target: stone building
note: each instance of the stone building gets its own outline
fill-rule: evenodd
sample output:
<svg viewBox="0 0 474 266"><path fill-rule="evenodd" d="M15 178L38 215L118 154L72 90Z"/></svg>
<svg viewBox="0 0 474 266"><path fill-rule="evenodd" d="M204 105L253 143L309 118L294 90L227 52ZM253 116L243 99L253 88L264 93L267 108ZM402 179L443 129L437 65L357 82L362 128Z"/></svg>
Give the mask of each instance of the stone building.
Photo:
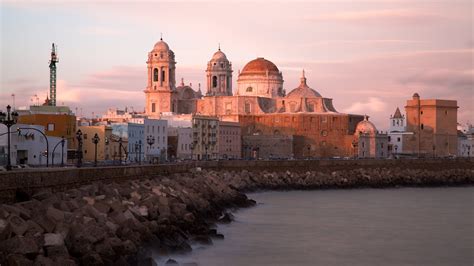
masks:
<svg viewBox="0 0 474 266"><path fill-rule="evenodd" d="M457 101L453 100L429 99L420 99L419 93L415 93L410 101L408 99L405 108L407 120L406 127L406 131L413 132L413 136L404 143L404 151L424 157L435 157L456 156L458 147L457 140Z"/></svg>
<svg viewBox="0 0 474 266"><path fill-rule="evenodd" d="M379 132L373 123L368 120L368 116L365 116L364 120L358 123L354 135L353 146L357 152L356 154L358 158L388 158L388 135L384 133Z"/></svg>
<svg viewBox="0 0 474 266"><path fill-rule="evenodd" d="M236 95L232 95L232 65L225 54L219 49L212 57L208 63L206 71L207 83L206 95L201 99L200 92L196 92L190 88L186 89L187 93L179 93L174 84L175 62L174 54L166 43L160 40L149 54L148 59L148 83L145 91L146 97L146 115L181 114L195 113L201 115L216 117L220 120L237 122L241 124L242 136L254 135L277 136L293 136L293 145L292 150L295 157L317 157L348 156L352 152L351 144L355 127L359 121L363 121L363 116L340 113L333 106L332 99L323 97L316 91L308 86L304 70L301 79L301 84L287 95L284 86L283 75L275 64L264 58L257 58L248 62L238 74Z"/></svg>
<svg viewBox="0 0 474 266"><path fill-rule="evenodd" d="M241 132L241 128L239 123L234 122L220 121L219 124L219 136L218 140L219 154L219 159L240 159L242 151Z"/></svg>
<svg viewBox="0 0 474 266"><path fill-rule="evenodd" d="M470 124L468 128L465 132L459 131L458 132L458 151L457 156L462 157L474 157L474 127Z"/></svg>
<svg viewBox="0 0 474 266"><path fill-rule="evenodd" d="M293 136L275 135L270 136L260 135L247 135L242 137L242 157L245 159L289 159L294 157L293 149Z"/></svg>

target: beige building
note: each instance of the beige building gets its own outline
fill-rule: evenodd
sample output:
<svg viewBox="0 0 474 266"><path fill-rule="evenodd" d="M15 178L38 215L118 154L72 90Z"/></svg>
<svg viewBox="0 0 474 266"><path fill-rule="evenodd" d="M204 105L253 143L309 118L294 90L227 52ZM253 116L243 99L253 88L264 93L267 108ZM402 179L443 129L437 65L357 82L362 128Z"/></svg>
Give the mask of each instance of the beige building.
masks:
<svg viewBox="0 0 474 266"><path fill-rule="evenodd" d="M217 117L195 115L192 117L193 133L192 157L197 160L218 159L219 150L218 147L218 132L219 121Z"/></svg>
<svg viewBox="0 0 474 266"><path fill-rule="evenodd" d="M241 138L241 128L239 123L233 122L219 121L219 139L218 143L219 151L219 159L241 159L241 152L242 147Z"/></svg>
<svg viewBox="0 0 474 266"><path fill-rule="evenodd" d="M458 147L457 140L457 101L453 100L429 99L421 99L417 92L415 93L410 101L408 99L405 108L407 120L406 130L415 133L404 144L404 150L409 153L424 157L435 157L456 156Z"/></svg>
<svg viewBox="0 0 474 266"><path fill-rule="evenodd" d="M97 134L99 138L99 141L97 145L97 160L99 161L120 160L120 148L119 137L112 134L112 127L104 125L97 126L79 126L78 128L82 133L82 142L83 160L86 161L93 162L95 158L95 145L93 142L93 137ZM121 151L122 161L125 161L127 158L127 150L128 142L126 138L122 138L122 147Z"/></svg>
<svg viewBox="0 0 474 266"><path fill-rule="evenodd" d="M358 123L354 135L354 140L352 145L356 151L357 151L355 155L359 158L387 158L389 154L388 151L388 135L385 133L379 132L373 123L369 121L367 116L365 116L364 120Z"/></svg>
<svg viewBox="0 0 474 266"><path fill-rule="evenodd" d="M293 149L294 145L294 136L273 135L275 136L255 135L247 135L242 137L242 155L244 159L288 159L294 157Z"/></svg>

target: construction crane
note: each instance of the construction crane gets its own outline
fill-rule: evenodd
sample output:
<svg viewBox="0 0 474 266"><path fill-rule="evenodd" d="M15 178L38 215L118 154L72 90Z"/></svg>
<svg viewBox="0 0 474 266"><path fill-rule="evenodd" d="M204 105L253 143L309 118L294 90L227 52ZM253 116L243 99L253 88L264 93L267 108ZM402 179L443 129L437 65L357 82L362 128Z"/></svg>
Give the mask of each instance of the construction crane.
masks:
<svg viewBox="0 0 474 266"><path fill-rule="evenodd" d="M57 55L57 48L53 42L52 46L51 57L49 64L50 72L50 96L49 105L54 106L56 106L56 65L59 61Z"/></svg>

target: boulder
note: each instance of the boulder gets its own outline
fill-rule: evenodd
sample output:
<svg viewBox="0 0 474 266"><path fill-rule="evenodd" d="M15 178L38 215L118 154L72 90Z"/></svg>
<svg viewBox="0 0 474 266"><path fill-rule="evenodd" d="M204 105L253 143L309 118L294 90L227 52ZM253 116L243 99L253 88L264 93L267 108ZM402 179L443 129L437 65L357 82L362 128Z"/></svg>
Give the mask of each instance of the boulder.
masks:
<svg viewBox="0 0 474 266"><path fill-rule="evenodd" d="M37 255L39 252L39 248L35 240L31 237L16 236L11 238L10 238L2 242L0 242L0 250L2 250L8 253L12 254L12 253L28 255Z"/></svg>
<svg viewBox="0 0 474 266"><path fill-rule="evenodd" d="M137 248L135 244L130 240L127 240L122 243L123 251L126 254L135 254L137 252Z"/></svg>
<svg viewBox="0 0 474 266"><path fill-rule="evenodd" d="M90 252L90 253L84 255L81 259L81 264L84 265L104 265L104 263L100 255L94 252Z"/></svg>
<svg viewBox="0 0 474 266"><path fill-rule="evenodd" d="M44 246L57 246L64 245L64 239L62 235L61 234L53 233L47 233L45 234L44 235Z"/></svg>
<svg viewBox="0 0 474 266"><path fill-rule="evenodd" d="M58 257L54 259L54 265L69 266L73 266L77 265L75 261L72 259L68 257Z"/></svg>
<svg viewBox="0 0 474 266"><path fill-rule="evenodd" d="M115 259L116 255L116 253L113 248L110 242L111 241L103 241L95 246L95 251L103 258L105 258L111 260Z"/></svg>
<svg viewBox="0 0 474 266"><path fill-rule="evenodd" d="M10 213L12 213L17 215L23 219L27 220L31 218L31 211L25 208L20 205L8 205L4 204L3 207L3 209Z"/></svg>
<svg viewBox="0 0 474 266"><path fill-rule="evenodd" d="M46 253L49 258L68 257L69 257L69 253L65 245L58 245L56 246L49 246L45 247Z"/></svg>
<svg viewBox="0 0 474 266"><path fill-rule="evenodd" d="M158 265L153 258L149 257L143 259L139 259L138 264L138 266L156 266Z"/></svg>
<svg viewBox="0 0 474 266"><path fill-rule="evenodd" d="M51 221L58 222L63 222L64 220L64 212L51 206L47 208L46 215Z"/></svg>
<svg viewBox="0 0 474 266"><path fill-rule="evenodd" d="M166 265L179 265L177 261L173 259L172 260L171 258L167 260L165 264Z"/></svg>
<svg viewBox="0 0 474 266"><path fill-rule="evenodd" d="M8 220L7 220L10 226L12 231L17 235L21 236L25 233L28 228L28 224L23 219L18 216L14 214L11 214L8 218Z"/></svg>
<svg viewBox="0 0 474 266"><path fill-rule="evenodd" d="M52 196L52 192L51 189L43 189L33 194L32 198L33 198L40 201L44 200Z"/></svg>
<svg viewBox="0 0 474 266"><path fill-rule="evenodd" d="M94 205L95 203L95 198L93 197L84 196L82 199L89 205Z"/></svg>
<svg viewBox="0 0 474 266"><path fill-rule="evenodd" d="M10 238L11 232L12 232L10 224L4 219L0 219L0 241Z"/></svg>
<svg viewBox="0 0 474 266"><path fill-rule="evenodd" d="M33 265L33 261L32 261L28 259L24 256L19 254L9 254L7 257L8 265L15 266L26 266Z"/></svg>
<svg viewBox="0 0 474 266"><path fill-rule="evenodd" d="M50 258L46 257L42 255L38 255L35 260L34 262L34 266L53 266L53 260Z"/></svg>
<svg viewBox="0 0 474 266"><path fill-rule="evenodd" d="M43 214L40 214L32 218L33 221L40 226L47 232L53 232L53 231L55 227L55 223L48 218L47 216Z"/></svg>

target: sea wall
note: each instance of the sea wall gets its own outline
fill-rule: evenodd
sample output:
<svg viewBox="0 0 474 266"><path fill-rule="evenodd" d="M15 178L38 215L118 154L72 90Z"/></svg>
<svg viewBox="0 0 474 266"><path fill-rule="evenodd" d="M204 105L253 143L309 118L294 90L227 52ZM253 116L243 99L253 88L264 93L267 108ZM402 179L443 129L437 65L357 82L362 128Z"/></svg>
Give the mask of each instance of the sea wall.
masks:
<svg viewBox="0 0 474 266"><path fill-rule="evenodd" d="M29 196L44 188L50 188L54 191L62 191L95 182L116 182L144 178L148 178L158 175L167 175L177 173L184 173L195 167L214 170L232 170L251 169L255 171L268 170L284 171L289 170L296 172L313 171L346 170L362 167L367 169L377 167L413 169L459 169L472 168L474 164L474 158L446 160L437 159L401 160L373 160L369 159L361 160L296 160L274 161L246 161L242 160L228 161L208 161L188 162L177 164L153 165L142 165L114 167L62 168L38 169L26 169L9 172L0 172L0 202L14 202L18 197Z"/></svg>
<svg viewBox="0 0 474 266"><path fill-rule="evenodd" d="M40 189L29 199L11 204L1 204L0 209L0 265L32 265L36 263L42 265L154 265L150 250L166 255L173 252L189 252L193 242L209 244L216 238L224 238L214 228L214 223L226 223L232 221L232 215L227 213L228 209L252 206L255 202L247 198L243 192L264 189L317 189L371 187L474 185L474 171L471 164L457 167L443 167L434 169L401 167L363 167L347 169L302 170L283 168L249 171L245 169L209 169L193 168L185 172L171 174L167 173L152 174L131 180L111 181L107 179L53 193L52 187Z"/></svg>

